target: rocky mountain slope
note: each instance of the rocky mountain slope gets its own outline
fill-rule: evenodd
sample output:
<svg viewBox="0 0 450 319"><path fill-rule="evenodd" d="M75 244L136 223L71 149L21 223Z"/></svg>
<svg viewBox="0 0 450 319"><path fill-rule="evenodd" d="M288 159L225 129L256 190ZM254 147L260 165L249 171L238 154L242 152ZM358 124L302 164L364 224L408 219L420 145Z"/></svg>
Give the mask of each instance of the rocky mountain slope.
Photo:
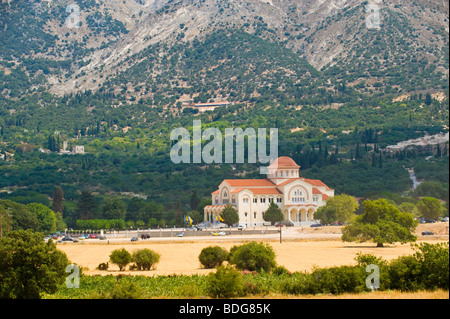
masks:
<svg viewBox="0 0 450 319"><path fill-rule="evenodd" d="M334 81L340 82L344 76L346 86L353 86L361 91L386 89L402 91L439 90L448 78L448 3L444 1L394 1L322 0L318 1L296 0L186 0L78 0L74 2L65 0L12 0L1 5L0 10L0 38L5 47L0 50L0 69L7 75L25 69L24 79L28 77L28 87L20 92L38 89L61 95L89 90L97 91L108 81L145 60L143 53L153 47L152 58L158 65L164 65L172 47L192 47L193 40L202 42L210 36L224 29L248 33L290 50ZM4 85L3 96L10 96L8 80L0 78ZM59 62L43 70L41 65L50 60ZM369 19L376 16L380 21L375 29ZM149 83L159 73L155 71L149 75ZM208 67L217 68L223 60ZM185 56L181 55L177 58L182 61ZM223 40L216 38L218 44Z"/></svg>

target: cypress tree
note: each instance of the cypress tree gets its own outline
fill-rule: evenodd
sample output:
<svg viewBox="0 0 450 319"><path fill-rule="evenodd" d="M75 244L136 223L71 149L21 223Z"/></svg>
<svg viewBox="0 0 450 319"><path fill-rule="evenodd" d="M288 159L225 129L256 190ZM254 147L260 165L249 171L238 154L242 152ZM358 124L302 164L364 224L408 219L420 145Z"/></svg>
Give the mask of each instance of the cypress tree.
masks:
<svg viewBox="0 0 450 319"><path fill-rule="evenodd" d="M61 213L61 217L63 214L63 204L64 194L62 188L59 186L58 185L55 189L53 197L53 202L52 209L54 212L58 212Z"/></svg>

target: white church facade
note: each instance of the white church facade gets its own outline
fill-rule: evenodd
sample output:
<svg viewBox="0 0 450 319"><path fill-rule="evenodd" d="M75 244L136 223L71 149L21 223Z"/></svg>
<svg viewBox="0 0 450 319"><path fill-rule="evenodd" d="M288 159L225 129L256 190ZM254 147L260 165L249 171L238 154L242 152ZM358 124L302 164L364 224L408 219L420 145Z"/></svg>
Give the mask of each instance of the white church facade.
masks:
<svg viewBox="0 0 450 319"><path fill-rule="evenodd" d="M321 181L308 179L299 176L300 167L291 158L283 156L276 159L268 168L267 179L227 179L222 181L217 190L212 193L212 204L204 207L204 221L213 223L219 219L219 215L229 203L237 210L239 217L239 224L249 226L259 226L267 224L262 217L271 202L275 202L280 208L284 216L284 221L289 222L294 225L307 225L315 222L314 214L320 206L325 205L327 199L334 196L334 191Z"/></svg>

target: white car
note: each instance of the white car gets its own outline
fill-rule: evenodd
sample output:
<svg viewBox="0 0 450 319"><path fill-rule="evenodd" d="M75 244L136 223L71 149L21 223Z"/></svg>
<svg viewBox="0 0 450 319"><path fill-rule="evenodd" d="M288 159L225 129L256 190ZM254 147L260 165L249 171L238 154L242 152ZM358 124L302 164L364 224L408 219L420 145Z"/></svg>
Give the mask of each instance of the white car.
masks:
<svg viewBox="0 0 450 319"><path fill-rule="evenodd" d="M238 230L244 230L246 227L246 225L239 225L238 228Z"/></svg>

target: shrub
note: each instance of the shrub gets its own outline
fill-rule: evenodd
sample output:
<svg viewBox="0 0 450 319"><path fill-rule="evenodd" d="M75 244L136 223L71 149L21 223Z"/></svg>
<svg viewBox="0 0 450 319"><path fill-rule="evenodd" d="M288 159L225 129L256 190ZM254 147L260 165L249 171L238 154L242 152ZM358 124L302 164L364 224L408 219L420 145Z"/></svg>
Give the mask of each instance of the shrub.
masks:
<svg viewBox="0 0 450 319"><path fill-rule="evenodd" d="M323 268L317 269L312 272L311 275L318 284L320 293L330 293L334 294L349 293L357 293L365 290L365 280L367 276L363 267L357 266L339 266L341 267Z"/></svg>
<svg viewBox="0 0 450 319"><path fill-rule="evenodd" d="M426 289L437 289L439 288L449 290L449 242L446 243L439 243L435 244L423 243L412 245L416 252L415 252L414 256L417 260L420 266L420 279L423 283Z"/></svg>
<svg viewBox="0 0 450 319"><path fill-rule="evenodd" d="M109 266L109 263L107 262L105 263L100 263L97 267L98 270L104 270L104 271L108 270Z"/></svg>
<svg viewBox="0 0 450 319"><path fill-rule="evenodd" d="M136 265L136 269L139 270L149 270L151 269L159 262L160 258L160 254L152 250L145 248L146 249L141 249L134 252L132 256L132 260Z"/></svg>
<svg viewBox="0 0 450 319"><path fill-rule="evenodd" d="M216 273L210 273L207 277L206 291L210 297L217 298L230 298L235 297L242 296L244 292L244 281L242 275L235 269L228 265L226 266L218 266Z"/></svg>
<svg viewBox="0 0 450 319"><path fill-rule="evenodd" d="M287 270L284 266L278 266L274 268L272 273L275 275L279 276L286 275L292 275L292 273Z"/></svg>
<svg viewBox="0 0 450 319"><path fill-rule="evenodd" d="M143 290L140 286L140 285L134 282L122 281L118 282L111 291L108 297L112 299L138 299L143 298Z"/></svg>
<svg viewBox="0 0 450 319"><path fill-rule="evenodd" d="M200 262L203 266L205 268L214 268L221 265L226 260L228 256L228 252L224 249L218 246L211 246L203 249L198 257Z"/></svg>
<svg viewBox="0 0 450 319"><path fill-rule="evenodd" d="M253 271L259 271L263 270L266 272L270 272L276 266L275 257L275 253L270 245L265 243L249 242L251 243L244 244L240 246L233 246L230 251L229 257L228 259L230 263L235 265L237 269Z"/></svg>
<svg viewBox="0 0 450 319"><path fill-rule="evenodd" d="M355 259L360 267L363 267L364 270L366 270L368 265L375 265L379 267L379 283L380 285L379 290L383 290L390 289L390 283L391 281L389 273L389 267L388 262L381 257L378 257L372 254L364 254L358 253ZM366 271L366 276L370 275Z"/></svg>
<svg viewBox="0 0 450 319"><path fill-rule="evenodd" d="M45 244L42 234L34 232L30 230L14 230L9 232L0 239L0 299L39 299L43 293L47 293L52 294L57 292L58 286L62 284L67 276L65 269L69 265L69 261L65 253L57 249L56 244L51 241Z"/></svg>
<svg viewBox="0 0 450 319"><path fill-rule="evenodd" d="M411 256L401 256L393 260L389 263L388 270L390 285L390 289L397 289L405 291L416 291L422 289L434 290L439 288L449 290L449 252L448 243L439 243L435 244L423 243L412 245L416 252Z"/></svg>
<svg viewBox="0 0 450 319"><path fill-rule="evenodd" d="M282 293L293 294L315 294L319 292L319 285L310 274L295 272L292 276L285 279L281 285L280 289Z"/></svg>
<svg viewBox="0 0 450 319"><path fill-rule="evenodd" d="M415 291L423 288L423 284L419 277L421 272L420 265L416 258L413 256L400 256L390 262L388 270L390 282L391 282L390 287L391 289L395 289L403 291Z"/></svg>
<svg viewBox="0 0 450 319"><path fill-rule="evenodd" d="M132 259L131 255L128 251L123 248L121 249L113 250L110 255L110 259L111 263L115 264L119 267L120 271L124 270L126 266L130 263Z"/></svg>

